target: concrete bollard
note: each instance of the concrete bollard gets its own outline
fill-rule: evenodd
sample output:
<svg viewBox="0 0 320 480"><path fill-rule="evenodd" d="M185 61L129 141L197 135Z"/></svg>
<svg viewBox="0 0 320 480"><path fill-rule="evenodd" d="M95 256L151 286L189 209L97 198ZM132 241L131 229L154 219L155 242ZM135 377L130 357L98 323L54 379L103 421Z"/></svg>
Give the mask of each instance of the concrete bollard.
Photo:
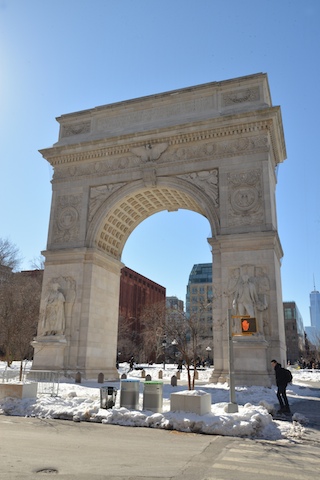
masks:
<svg viewBox="0 0 320 480"><path fill-rule="evenodd" d="M195 380L198 380L199 376L199 374L197 370L195 370L194 375Z"/></svg>
<svg viewBox="0 0 320 480"><path fill-rule="evenodd" d="M161 370L159 370L158 374L158 378L161 379L163 379L163 371Z"/></svg>
<svg viewBox="0 0 320 480"><path fill-rule="evenodd" d="M145 370L143 369L141 372L141 378L145 378L146 374Z"/></svg>
<svg viewBox="0 0 320 480"><path fill-rule="evenodd" d="M102 384L103 382L104 384L104 375L101 371L98 375L98 383Z"/></svg>
<svg viewBox="0 0 320 480"><path fill-rule="evenodd" d="M177 371L176 376L177 380L180 380L181 373L179 372L181 371Z"/></svg>
<svg viewBox="0 0 320 480"><path fill-rule="evenodd" d="M177 376L175 375L174 374L171 378L171 386L175 387L176 385L177 387Z"/></svg>
<svg viewBox="0 0 320 480"><path fill-rule="evenodd" d="M151 375L149 374L147 374L145 378L146 381L151 381Z"/></svg>

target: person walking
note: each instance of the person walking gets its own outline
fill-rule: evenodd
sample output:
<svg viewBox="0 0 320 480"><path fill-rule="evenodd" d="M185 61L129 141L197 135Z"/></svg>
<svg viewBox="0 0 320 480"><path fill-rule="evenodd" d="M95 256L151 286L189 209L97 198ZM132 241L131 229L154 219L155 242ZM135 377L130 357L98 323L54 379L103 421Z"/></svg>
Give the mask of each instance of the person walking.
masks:
<svg viewBox="0 0 320 480"><path fill-rule="evenodd" d="M286 393L287 383L288 385L288 379L287 370L280 365L274 358L271 362L274 369L275 373L277 389L277 397L279 402L280 408L277 413L282 413L289 414L291 413Z"/></svg>

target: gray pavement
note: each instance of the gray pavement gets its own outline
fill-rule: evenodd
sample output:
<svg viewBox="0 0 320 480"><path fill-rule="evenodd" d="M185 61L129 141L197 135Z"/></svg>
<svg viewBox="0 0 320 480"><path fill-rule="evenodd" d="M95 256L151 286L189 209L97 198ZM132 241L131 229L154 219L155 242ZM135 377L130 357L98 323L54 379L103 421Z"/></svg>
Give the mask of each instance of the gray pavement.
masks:
<svg viewBox="0 0 320 480"><path fill-rule="evenodd" d="M320 477L320 441L319 400L306 400L293 403L293 411L308 415L312 420L301 437L300 427L292 425L292 439L275 441L193 434L145 428L125 427L92 423L77 423L69 421L4 416L0 416L0 479L13 480L46 480L51 477L60 480L196 480L248 480L248 476L255 480L279 479L302 480Z"/></svg>
<svg viewBox="0 0 320 480"><path fill-rule="evenodd" d="M145 428L125 427L84 422L80 423L58 420L4 416L0 416L0 480L46 480L51 477L60 480L212 480L248 480L248 476L255 480L279 479L302 480L320 477L320 403L319 392L320 384L306 384L306 387L315 389L315 395L299 400L293 397L289 398L293 413L298 413L308 418L309 422L303 428L298 424L288 422L288 428L292 429L290 439L276 441L194 434Z"/></svg>

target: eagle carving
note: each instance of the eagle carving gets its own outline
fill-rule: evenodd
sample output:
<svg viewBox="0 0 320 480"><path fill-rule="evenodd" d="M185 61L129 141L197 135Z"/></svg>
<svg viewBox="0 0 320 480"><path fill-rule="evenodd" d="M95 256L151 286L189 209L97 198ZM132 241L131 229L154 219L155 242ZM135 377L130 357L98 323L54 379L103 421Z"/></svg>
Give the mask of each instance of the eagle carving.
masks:
<svg viewBox="0 0 320 480"><path fill-rule="evenodd" d="M139 147L135 147L131 149L131 152L135 155L141 158L141 161L145 163L151 162L155 161L160 158L161 154L168 148L168 144L166 143L161 143L154 145L153 145L149 143L147 145Z"/></svg>

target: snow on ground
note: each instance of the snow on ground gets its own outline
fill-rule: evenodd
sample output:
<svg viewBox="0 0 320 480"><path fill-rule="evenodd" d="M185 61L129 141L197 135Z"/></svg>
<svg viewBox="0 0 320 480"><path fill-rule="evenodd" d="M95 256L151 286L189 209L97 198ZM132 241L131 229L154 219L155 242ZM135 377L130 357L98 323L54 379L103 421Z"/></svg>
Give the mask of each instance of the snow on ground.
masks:
<svg viewBox="0 0 320 480"><path fill-rule="evenodd" d="M105 424L114 424L126 426L160 428L187 432L267 439L271 440L284 439L296 439L301 437L308 420L305 416L296 412L293 416L293 422L274 420L270 413L277 409L276 387L236 387L236 401L239 408L237 413L226 413L225 408L231 399L228 384L213 384L208 382L213 369L199 370L199 377L196 383L195 390L211 394L211 414L201 415L179 411L170 411L170 393L187 390L187 377L184 369L176 387L171 386L171 378L176 372L175 365L167 365L164 371L161 365L141 365L153 380L158 380L159 370L163 370L163 407L161 414L143 410L143 384L145 379L141 378L141 370L134 369L130 373L128 364L122 363L118 374L127 373L128 379L139 380L139 411L120 407L120 382L106 382L101 384L94 380L85 380L80 384L69 378L60 378L58 395L38 394L36 399L18 399L10 398L0 399L0 414L10 415L97 422ZM293 384L288 386L287 391L290 405L294 407L294 402L307 398L320 397L320 390L311 389L313 383L320 382L320 370L296 370L292 369L293 377ZM112 385L117 391L115 406L111 409L100 408L100 388ZM11 378L19 369L20 363L14 362L9 370ZM3 379L6 363L0 361L0 384ZM30 361L26 366L27 372L31 367Z"/></svg>

